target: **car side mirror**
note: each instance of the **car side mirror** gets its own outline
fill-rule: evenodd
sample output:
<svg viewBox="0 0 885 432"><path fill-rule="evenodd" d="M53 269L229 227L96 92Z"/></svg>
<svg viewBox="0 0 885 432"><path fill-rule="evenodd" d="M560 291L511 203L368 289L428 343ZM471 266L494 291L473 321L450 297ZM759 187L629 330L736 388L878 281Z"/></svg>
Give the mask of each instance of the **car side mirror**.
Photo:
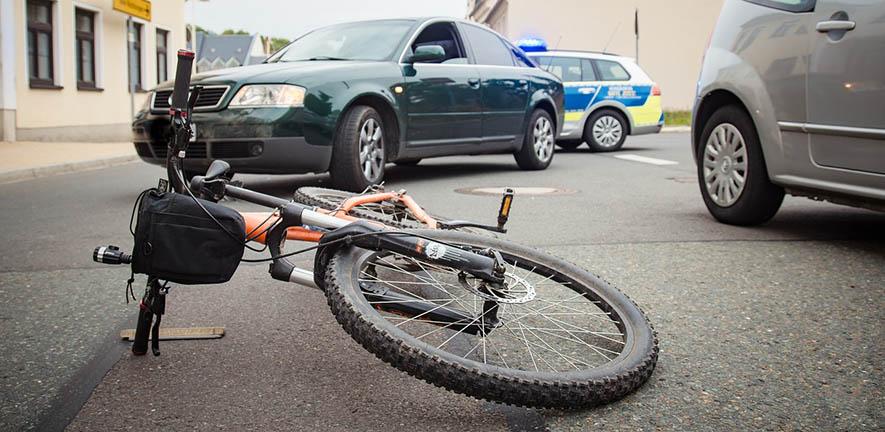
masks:
<svg viewBox="0 0 885 432"><path fill-rule="evenodd" d="M422 46L418 46L415 50L413 54L406 59L406 63L429 62L443 60L446 56L444 48L439 45L426 45Z"/></svg>

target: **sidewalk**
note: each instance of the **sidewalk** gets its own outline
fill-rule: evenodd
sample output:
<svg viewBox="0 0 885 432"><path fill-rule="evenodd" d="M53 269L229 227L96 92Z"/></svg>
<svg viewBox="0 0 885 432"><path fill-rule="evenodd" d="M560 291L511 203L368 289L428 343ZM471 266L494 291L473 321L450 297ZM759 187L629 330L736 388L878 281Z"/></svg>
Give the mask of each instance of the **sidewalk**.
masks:
<svg viewBox="0 0 885 432"><path fill-rule="evenodd" d="M99 168L131 162L138 159L133 146L131 142L107 143L42 142L0 142L0 184L16 182L54 175Z"/></svg>

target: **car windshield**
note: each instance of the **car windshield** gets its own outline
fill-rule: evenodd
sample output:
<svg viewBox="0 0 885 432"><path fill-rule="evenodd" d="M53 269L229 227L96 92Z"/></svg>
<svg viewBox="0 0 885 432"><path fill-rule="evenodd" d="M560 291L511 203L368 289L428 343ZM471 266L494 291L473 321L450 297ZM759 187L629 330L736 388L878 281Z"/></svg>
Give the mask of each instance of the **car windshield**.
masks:
<svg viewBox="0 0 885 432"><path fill-rule="evenodd" d="M340 24L318 29L307 34L296 40L268 59L268 62L284 62L326 60L364 60L377 61L386 60L392 57L414 22L409 20L383 20Z"/></svg>

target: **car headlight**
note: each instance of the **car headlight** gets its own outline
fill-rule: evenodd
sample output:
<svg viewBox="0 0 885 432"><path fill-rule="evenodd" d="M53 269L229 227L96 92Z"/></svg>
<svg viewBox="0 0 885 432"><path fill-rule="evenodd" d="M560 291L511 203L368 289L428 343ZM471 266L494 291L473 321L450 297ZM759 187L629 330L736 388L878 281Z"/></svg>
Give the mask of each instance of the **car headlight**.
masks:
<svg viewBox="0 0 885 432"><path fill-rule="evenodd" d="M306 92L304 88L298 86L285 84L266 85L264 84L257 85L246 85L240 88L229 104L230 108L274 107L294 107L303 106L304 97Z"/></svg>

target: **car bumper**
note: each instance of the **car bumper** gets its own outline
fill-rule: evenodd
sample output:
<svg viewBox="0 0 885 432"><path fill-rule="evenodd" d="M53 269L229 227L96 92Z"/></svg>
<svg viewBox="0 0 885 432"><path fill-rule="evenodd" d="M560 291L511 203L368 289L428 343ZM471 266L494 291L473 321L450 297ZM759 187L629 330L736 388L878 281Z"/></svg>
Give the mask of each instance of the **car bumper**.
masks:
<svg viewBox="0 0 885 432"><path fill-rule="evenodd" d="M184 161L184 169L202 171L210 165L214 159L226 160L237 173L285 174L317 173L328 171L333 149L328 145L312 145L302 131L301 110L289 109L266 109L261 110L226 110L210 113L194 113L193 118L197 133L196 140L190 143ZM132 125L134 147L140 158L146 162L158 165L165 165L169 123L168 116L155 113L139 113Z"/></svg>
<svg viewBox="0 0 885 432"><path fill-rule="evenodd" d="M229 163L234 172L243 173L286 174L316 173L328 171L332 147L311 145L302 137L281 137L279 138L245 139L217 139L206 141L197 141L189 144L183 166L186 170L205 171L214 159L223 159ZM136 141L134 145L139 156L143 161L157 165L165 165L166 157L166 142L154 142Z"/></svg>

